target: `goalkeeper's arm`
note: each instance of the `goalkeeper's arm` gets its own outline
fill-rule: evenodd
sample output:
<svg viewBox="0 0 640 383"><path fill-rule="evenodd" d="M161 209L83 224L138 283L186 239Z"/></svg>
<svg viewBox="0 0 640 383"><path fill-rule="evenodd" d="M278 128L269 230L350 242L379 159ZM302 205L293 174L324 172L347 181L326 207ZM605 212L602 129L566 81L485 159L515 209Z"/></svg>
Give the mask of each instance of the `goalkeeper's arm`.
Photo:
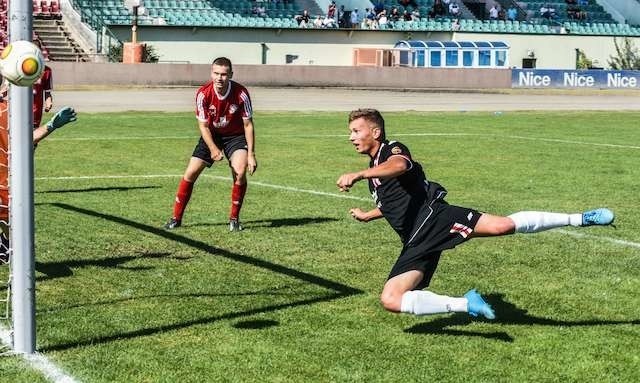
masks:
<svg viewBox="0 0 640 383"><path fill-rule="evenodd" d="M74 109L70 107L64 107L57 112L46 124L39 127L34 130L33 135L33 143L36 144L38 143L50 134L55 130L62 127L67 124L71 122L76 121L77 117Z"/></svg>

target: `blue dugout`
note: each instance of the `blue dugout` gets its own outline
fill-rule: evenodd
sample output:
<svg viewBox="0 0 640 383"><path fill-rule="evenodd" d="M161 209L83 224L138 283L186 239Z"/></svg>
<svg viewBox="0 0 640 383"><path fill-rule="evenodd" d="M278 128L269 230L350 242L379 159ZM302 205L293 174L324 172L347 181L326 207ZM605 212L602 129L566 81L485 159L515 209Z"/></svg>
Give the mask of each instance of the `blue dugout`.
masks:
<svg viewBox="0 0 640 383"><path fill-rule="evenodd" d="M461 68L509 68L509 44L499 41L438 41L404 40L395 44L394 49L399 57L399 65L412 67Z"/></svg>

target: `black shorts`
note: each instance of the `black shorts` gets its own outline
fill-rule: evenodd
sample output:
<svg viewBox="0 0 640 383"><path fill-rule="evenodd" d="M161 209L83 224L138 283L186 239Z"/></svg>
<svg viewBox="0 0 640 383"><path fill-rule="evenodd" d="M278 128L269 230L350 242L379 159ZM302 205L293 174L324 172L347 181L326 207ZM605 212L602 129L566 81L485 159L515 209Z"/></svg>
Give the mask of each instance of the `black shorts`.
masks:
<svg viewBox="0 0 640 383"><path fill-rule="evenodd" d="M223 150L225 156L228 161L236 150L248 150L246 138L244 135L237 135L235 136L214 136L214 143ZM200 159L206 163L207 167L211 167L213 163L209 149L201 136L193 151L192 156Z"/></svg>
<svg viewBox="0 0 640 383"><path fill-rule="evenodd" d="M402 250L387 279L389 279L412 270L418 270L424 273L423 279L415 289L422 289L428 286L437 266L442 251L453 248L462 243L466 242L474 229L481 215L477 210L450 205L443 201L435 201L430 205L424 207L415 225L411 236L404 245Z"/></svg>

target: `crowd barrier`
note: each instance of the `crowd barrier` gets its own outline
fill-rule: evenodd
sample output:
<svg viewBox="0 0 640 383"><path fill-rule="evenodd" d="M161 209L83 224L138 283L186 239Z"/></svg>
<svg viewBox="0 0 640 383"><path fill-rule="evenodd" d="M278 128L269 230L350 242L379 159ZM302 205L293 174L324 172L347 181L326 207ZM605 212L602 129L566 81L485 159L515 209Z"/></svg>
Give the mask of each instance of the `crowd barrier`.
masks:
<svg viewBox="0 0 640 383"><path fill-rule="evenodd" d="M341 87L383 89L495 89L518 88L583 88L606 89L638 89L640 82L640 71L564 70L433 68L316 66L303 65L236 65L233 78L248 86L283 87ZM210 80L210 64L134 64L59 62L48 62L53 70L56 86L71 87L148 86L152 87L175 86L198 86Z"/></svg>

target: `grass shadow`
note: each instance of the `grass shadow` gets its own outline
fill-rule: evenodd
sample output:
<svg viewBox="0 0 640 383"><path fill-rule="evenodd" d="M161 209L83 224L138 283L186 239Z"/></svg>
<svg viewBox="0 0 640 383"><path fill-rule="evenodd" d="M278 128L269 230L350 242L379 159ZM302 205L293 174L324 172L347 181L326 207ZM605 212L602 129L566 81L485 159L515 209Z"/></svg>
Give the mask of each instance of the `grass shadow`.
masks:
<svg viewBox="0 0 640 383"><path fill-rule="evenodd" d="M127 187L119 187L111 186L109 187L96 187L76 189L59 189L39 191L34 192L37 194L46 194L53 193L57 194L62 193L85 193L90 192L119 191L117 192L125 191L145 189L153 189L160 188L160 186L149 186Z"/></svg>
<svg viewBox="0 0 640 383"><path fill-rule="evenodd" d="M151 269L151 267L139 267L126 266L127 262L143 259L159 259L168 258L182 260L190 259L190 257L177 257L173 256L168 253L146 253L139 255L112 257L106 259L86 260L76 260L53 262L35 262L35 270L46 275L45 276L37 277L35 281L42 281L72 276L73 274L73 269L92 267L96 267L120 269L124 269L134 271Z"/></svg>
<svg viewBox="0 0 640 383"><path fill-rule="evenodd" d="M163 332L182 329L201 324L209 324L216 321L233 319L246 318L254 315L339 299L362 293L362 291L344 284L282 265L219 248L197 240L180 235L174 232L151 226L124 218L61 203L52 203L51 205L66 211L112 222L134 230L142 231L169 240L174 241L212 255L226 258L233 261L267 270L290 277L302 282L327 289L329 293L321 296L295 300L289 302L270 305L242 311L227 313L184 321L107 335L98 336L66 343L47 345L41 348L42 352L63 350L106 343L118 340L154 335Z"/></svg>
<svg viewBox="0 0 640 383"><path fill-rule="evenodd" d="M300 218L288 218L276 219L252 220L242 221L243 228L262 227L269 227L274 228L290 226L300 226L314 224L321 224L321 223L338 221L338 219L325 217L304 217ZM227 226L229 222L221 222L219 223L203 223L183 224L182 227L214 226Z"/></svg>
<svg viewBox="0 0 640 383"><path fill-rule="evenodd" d="M418 324L404 330L407 333L480 337L508 342L513 342L514 339L507 332L491 332L487 333L481 332L452 329L449 327L456 327L465 326L475 321L508 325L521 325L525 326L538 325L565 327L588 326L619 325L631 324L636 325L640 324L640 320L579 320L575 321L554 319L534 316L529 314L527 310L519 308L514 304L505 300L503 294L490 294L485 296L486 300L491 304L496 313L496 319L492 321L481 319L472 319L467 313L457 313L450 316L436 319L432 321Z"/></svg>

